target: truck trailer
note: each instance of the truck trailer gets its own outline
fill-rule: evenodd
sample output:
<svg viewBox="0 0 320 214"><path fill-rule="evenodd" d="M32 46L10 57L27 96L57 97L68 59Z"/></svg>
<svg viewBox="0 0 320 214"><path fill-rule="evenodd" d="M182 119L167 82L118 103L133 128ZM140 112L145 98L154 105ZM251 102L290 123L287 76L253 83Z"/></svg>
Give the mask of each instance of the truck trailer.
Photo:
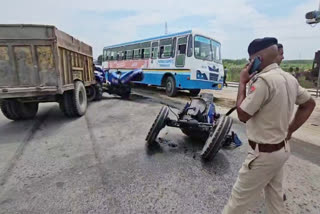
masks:
<svg viewBox="0 0 320 214"><path fill-rule="evenodd" d="M103 92L99 89L100 85L96 84L93 67L92 47L59 30L55 26L43 25L33 25L17 24L13 25L0 25L0 98L1 110L8 119L15 120L33 119L37 114L39 102L58 102L61 110L67 117L78 117L85 114L87 107L88 96L102 97L96 94Z"/></svg>

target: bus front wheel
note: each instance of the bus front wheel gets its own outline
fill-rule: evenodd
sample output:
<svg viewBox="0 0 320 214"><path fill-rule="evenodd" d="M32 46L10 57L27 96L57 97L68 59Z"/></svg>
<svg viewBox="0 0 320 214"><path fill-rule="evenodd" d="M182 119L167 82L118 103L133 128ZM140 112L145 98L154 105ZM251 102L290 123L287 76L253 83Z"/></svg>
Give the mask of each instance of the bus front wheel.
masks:
<svg viewBox="0 0 320 214"><path fill-rule="evenodd" d="M167 76L166 83L166 93L169 97L173 97L176 96L177 93L176 82L174 78L175 77L170 76L168 78Z"/></svg>

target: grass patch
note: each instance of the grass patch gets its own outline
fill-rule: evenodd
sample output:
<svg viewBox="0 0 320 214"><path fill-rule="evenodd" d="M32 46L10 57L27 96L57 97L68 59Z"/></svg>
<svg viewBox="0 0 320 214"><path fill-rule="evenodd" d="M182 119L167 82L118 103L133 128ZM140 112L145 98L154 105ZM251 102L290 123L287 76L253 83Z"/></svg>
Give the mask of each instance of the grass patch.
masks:
<svg viewBox="0 0 320 214"><path fill-rule="evenodd" d="M246 66L247 60L246 59L242 59L234 60L227 59L222 61L225 67L227 67L228 71L227 76L227 81L238 82L239 82L240 78L240 74L241 70ZM281 65L281 67L284 71L288 72L293 71L296 73L302 72L309 71L311 70L313 61L311 60L284 60ZM300 77L299 80L298 80L302 87L309 88L313 88L314 86L312 82L305 79L305 77Z"/></svg>

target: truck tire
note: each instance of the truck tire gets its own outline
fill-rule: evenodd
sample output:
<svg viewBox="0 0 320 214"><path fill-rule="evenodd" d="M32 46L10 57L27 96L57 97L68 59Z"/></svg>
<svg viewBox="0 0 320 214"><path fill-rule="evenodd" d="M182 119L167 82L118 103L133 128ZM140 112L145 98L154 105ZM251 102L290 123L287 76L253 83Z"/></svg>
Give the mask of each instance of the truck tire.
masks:
<svg viewBox="0 0 320 214"><path fill-rule="evenodd" d="M24 120L33 119L36 115L38 111L38 108L39 104L35 102L31 103L17 103L19 104L20 114L22 119Z"/></svg>
<svg viewBox="0 0 320 214"><path fill-rule="evenodd" d="M201 155L202 159L207 161L212 160L223 145L224 141L226 138L231 128L233 122L231 118L227 116L221 116L214 131L211 132L202 150Z"/></svg>
<svg viewBox="0 0 320 214"><path fill-rule="evenodd" d="M96 83L98 84L94 85L95 92L95 96L94 100L96 101L100 101L102 98L103 92L103 88L101 83Z"/></svg>
<svg viewBox="0 0 320 214"><path fill-rule="evenodd" d="M15 103L15 101L9 100L4 100L1 105L1 110L4 116L9 119L12 120L17 121L22 119L20 115L18 113Z"/></svg>
<svg viewBox="0 0 320 214"><path fill-rule="evenodd" d="M196 96L200 93L201 89L193 89L189 90L191 96Z"/></svg>
<svg viewBox="0 0 320 214"><path fill-rule="evenodd" d="M164 128L166 124L165 122L167 118L169 113L169 109L167 106L163 106L160 111L152 125L149 131L145 140L146 140L148 146L150 146L154 144L157 137L162 128Z"/></svg>
<svg viewBox="0 0 320 214"><path fill-rule="evenodd" d="M72 99L74 110L75 116L82 116L85 114L87 107L87 99L86 90L84 84L80 81L76 81L75 83L75 87L73 93Z"/></svg>
<svg viewBox="0 0 320 214"><path fill-rule="evenodd" d="M168 76L165 83L166 83L166 94L170 97L172 97L176 96L177 93L176 82L174 78L175 77L169 76Z"/></svg>
<svg viewBox="0 0 320 214"><path fill-rule="evenodd" d="M62 98L59 103L60 109L65 115L65 116L70 117L75 117L74 106L73 107L72 96L72 91L65 91L63 95L62 94Z"/></svg>
<svg viewBox="0 0 320 214"><path fill-rule="evenodd" d="M96 96L96 90L94 85L92 85L86 88L87 98L88 102L90 102L94 100Z"/></svg>
<svg viewBox="0 0 320 214"><path fill-rule="evenodd" d="M38 103L22 103L15 100L6 100L2 102L1 107L1 111L3 112L4 116L11 120L17 121L20 120L24 120L33 119L36 115L38 111Z"/></svg>

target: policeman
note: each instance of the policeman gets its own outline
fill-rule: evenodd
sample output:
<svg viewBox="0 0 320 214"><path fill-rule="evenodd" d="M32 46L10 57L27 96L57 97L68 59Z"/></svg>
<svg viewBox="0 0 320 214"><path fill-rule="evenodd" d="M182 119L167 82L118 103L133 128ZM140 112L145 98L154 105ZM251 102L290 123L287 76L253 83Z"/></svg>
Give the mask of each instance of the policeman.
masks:
<svg viewBox="0 0 320 214"><path fill-rule="evenodd" d="M258 197L262 190L264 190L267 213L284 213L284 206L282 189L283 171L283 166L289 157L290 151L288 140L290 140L292 133L296 131L308 118L312 112L315 106L315 102L307 91L301 87L295 78L281 69L277 63L278 50L276 38L263 38L252 41L248 47L248 51L251 62L240 72L240 81L237 100L237 109L238 117L242 122L246 122L247 133L250 149L246 158L239 172L239 175L232 190L231 196L223 211L224 214L242 214L246 212L250 204ZM255 57L259 58L261 62L256 75L249 75L249 70ZM294 104L300 105L291 122L290 121L294 113ZM247 96L246 92L246 85L251 80Z"/></svg>

